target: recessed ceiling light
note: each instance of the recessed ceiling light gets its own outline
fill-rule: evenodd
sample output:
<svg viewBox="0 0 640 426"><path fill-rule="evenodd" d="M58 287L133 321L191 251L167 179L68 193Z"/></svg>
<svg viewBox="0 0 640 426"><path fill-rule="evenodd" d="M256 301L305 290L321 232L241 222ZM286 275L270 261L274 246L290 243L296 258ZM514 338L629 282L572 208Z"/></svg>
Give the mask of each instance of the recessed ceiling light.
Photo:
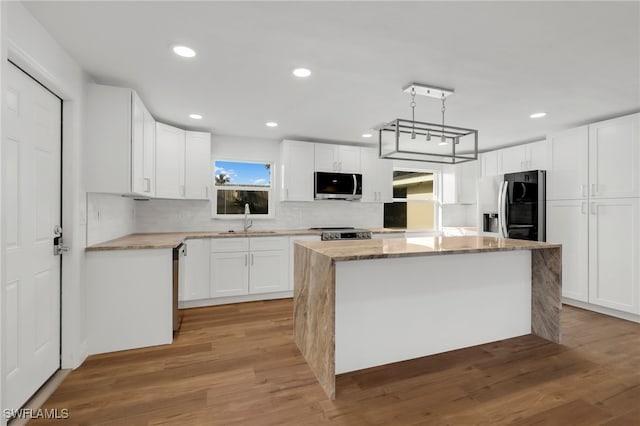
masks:
<svg viewBox="0 0 640 426"><path fill-rule="evenodd" d="M309 69L303 68L297 68L293 70L293 72L294 76L298 77L303 78L309 77L311 75L311 71Z"/></svg>
<svg viewBox="0 0 640 426"><path fill-rule="evenodd" d="M267 122L264 124L268 127L277 127L278 125L278 123L276 122Z"/></svg>
<svg viewBox="0 0 640 426"><path fill-rule="evenodd" d="M199 120L203 118L203 116L199 114L190 114L189 117L193 119Z"/></svg>
<svg viewBox="0 0 640 426"><path fill-rule="evenodd" d="M372 136L372 134L370 133L366 133L362 134L362 137L365 138L371 138Z"/></svg>
<svg viewBox="0 0 640 426"><path fill-rule="evenodd" d="M186 46L178 45L173 47L173 52L177 55L188 58L192 58L192 57L196 56L196 52L191 48L190 48Z"/></svg>
<svg viewBox="0 0 640 426"><path fill-rule="evenodd" d="M538 112L530 115L530 118L541 118L547 115L546 112Z"/></svg>

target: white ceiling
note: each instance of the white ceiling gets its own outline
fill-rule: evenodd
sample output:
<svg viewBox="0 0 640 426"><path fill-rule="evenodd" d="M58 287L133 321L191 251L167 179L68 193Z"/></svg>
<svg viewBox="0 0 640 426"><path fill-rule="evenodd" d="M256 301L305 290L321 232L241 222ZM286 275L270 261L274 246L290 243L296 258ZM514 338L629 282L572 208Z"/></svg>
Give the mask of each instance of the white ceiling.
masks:
<svg viewBox="0 0 640 426"><path fill-rule="evenodd" d="M268 2L100 2L88 1L66 2L26 2L27 8L98 82L135 88L156 119L190 128L208 129L216 134L278 139L289 138L375 144L360 137L373 126L397 118L410 118L409 97L401 88L414 81L455 89L455 94L448 98L446 120L449 125L479 129L480 150L543 138L548 132L630 112L640 111L640 2ZM440 101L422 96L417 100L416 119L429 122L440 121ZM170 51L175 43L189 45L199 53L195 59L180 59ZM301 66L311 68L313 75L305 80L293 78L290 70ZM528 114L539 111L549 112L547 118L532 120ZM187 118L194 111L205 116L199 123ZM265 121L278 121L278 128L265 128Z"/></svg>

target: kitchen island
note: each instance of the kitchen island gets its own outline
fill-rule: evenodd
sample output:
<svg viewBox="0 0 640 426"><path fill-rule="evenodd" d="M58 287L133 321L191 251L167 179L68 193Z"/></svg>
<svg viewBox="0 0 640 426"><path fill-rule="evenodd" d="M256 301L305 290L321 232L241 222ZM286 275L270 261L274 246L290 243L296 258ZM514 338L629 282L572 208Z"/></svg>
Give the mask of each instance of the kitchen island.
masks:
<svg viewBox="0 0 640 426"><path fill-rule="evenodd" d="M439 353L532 333L556 343L560 342L561 286L561 246L556 244L478 236L420 238L317 242L299 242L295 244L294 287L294 339L322 387L330 398L336 398L335 375L343 373Z"/></svg>

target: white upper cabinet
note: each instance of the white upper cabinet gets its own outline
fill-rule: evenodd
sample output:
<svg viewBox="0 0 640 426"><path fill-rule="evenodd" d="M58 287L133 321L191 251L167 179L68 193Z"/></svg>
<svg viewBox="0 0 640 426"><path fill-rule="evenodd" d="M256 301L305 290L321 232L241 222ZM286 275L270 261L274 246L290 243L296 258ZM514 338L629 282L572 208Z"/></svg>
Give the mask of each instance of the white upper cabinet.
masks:
<svg viewBox="0 0 640 426"><path fill-rule="evenodd" d="M361 148L362 188L362 197L361 202L377 202L381 203L393 201L393 161L378 158L378 148Z"/></svg>
<svg viewBox="0 0 640 426"><path fill-rule="evenodd" d="M185 131L162 123L156 123L156 197L163 198L185 198Z"/></svg>
<svg viewBox="0 0 640 426"><path fill-rule="evenodd" d="M87 132L85 156L85 173L86 191L93 192L124 194L134 194L150 197L154 195L155 176L154 155L155 141L153 119L136 93L132 89L93 84L88 85L87 111Z"/></svg>
<svg viewBox="0 0 640 426"><path fill-rule="evenodd" d="M583 126L549 136L548 145L547 199L552 200L580 199L588 196L588 137L589 133L588 126Z"/></svg>
<svg viewBox="0 0 640 426"><path fill-rule="evenodd" d="M280 201L313 201L314 197L314 143L289 140L283 140L280 144Z"/></svg>
<svg viewBox="0 0 640 426"><path fill-rule="evenodd" d="M553 135L548 138L548 174L547 195L548 199L615 198L640 197L640 114L634 114L573 129Z"/></svg>
<svg viewBox="0 0 640 426"><path fill-rule="evenodd" d="M534 170L547 170L547 163L546 140L532 143L510 147L496 151L498 167L500 174L513 173Z"/></svg>
<svg viewBox="0 0 640 426"><path fill-rule="evenodd" d="M315 143L315 171L349 173L361 173L361 148L354 146L327 144Z"/></svg>
<svg viewBox="0 0 640 426"><path fill-rule="evenodd" d="M547 161L548 158L547 153L547 139L540 141L531 143L524 145L525 149L525 156L524 171L531 170L545 170L549 169Z"/></svg>
<svg viewBox="0 0 640 426"><path fill-rule="evenodd" d="M501 167L499 163L499 158L498 151L491 151L480 154L481 170L482 176L496 176L501 174Z"/></svg>
<svg viewBox="0 0 640 426"><path fill-rule="evenodd" d="M444 165L442 169L442 200L443 204L473 204L477 202L476 189L476 184L477 180L480 176L480 170L481 166L478 161L471 161L453 165Z"/></svg>
<svg viewBox="0 0 640 426"><path fill-rule="evenodd" d="M211 135L207 132L201 132L187 131L185 138L185 198L190 199L209 199L209 187L211 182L212 172L211 149Z"/></svg>
<svg viewBox="0 0 640 426"><path fill-rule="evenodd" d="M593 198L611 198L640 197L640 114L635 114L589 125L589 196Z"/></svg>
<svg viewBox="0 0 640 426"><path fill-rule="evenodd" d="M524 170L525 154L525 150L524 145L520 145L502 149L497 152L500 157L501 169L501 174L519 172Z"/></svg>

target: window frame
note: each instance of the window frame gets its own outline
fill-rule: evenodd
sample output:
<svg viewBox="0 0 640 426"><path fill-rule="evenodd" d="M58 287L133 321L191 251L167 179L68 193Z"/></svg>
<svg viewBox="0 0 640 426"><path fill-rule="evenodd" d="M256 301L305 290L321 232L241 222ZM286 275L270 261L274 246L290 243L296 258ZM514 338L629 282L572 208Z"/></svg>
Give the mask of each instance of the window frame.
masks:
<svg viewBox="0 0 640 426"><path fill-rule="evenodd" d="M252 219L275 219L275 213L274 190L276 187L275 177L276 163L272 160L226 158L217 158L212 159L213 171L211 178L212 194L210 198L211 210L211 219L234 220L242 219L245 215L241 214L217 214L218 201L218 189L230 190L253 191L262 191L268 193L268 214L259 214L251 213L247 216ZM266 164L270 164L270 186L259 187L242 185L216 185L215 181L216 171L216 162L230 162L241 163Z"/></svg>
<svg viewBox="0 0 640 426"><path fill-rule="evenodd" d="M442 181L441 176L442 172L441 169L430 169L413 167L397 166L394 165L393 172L404 172L427 173L431 173L433 177L433 195L432 199L418 199L400 198L392 197L392 203L401 202L407 203L408 202L429 203L434 204L434 226L433 231L441 230L442 204L441 196L442 192L441 183ZM392 175L392 186L393 184L393 173Z"/></svg>

